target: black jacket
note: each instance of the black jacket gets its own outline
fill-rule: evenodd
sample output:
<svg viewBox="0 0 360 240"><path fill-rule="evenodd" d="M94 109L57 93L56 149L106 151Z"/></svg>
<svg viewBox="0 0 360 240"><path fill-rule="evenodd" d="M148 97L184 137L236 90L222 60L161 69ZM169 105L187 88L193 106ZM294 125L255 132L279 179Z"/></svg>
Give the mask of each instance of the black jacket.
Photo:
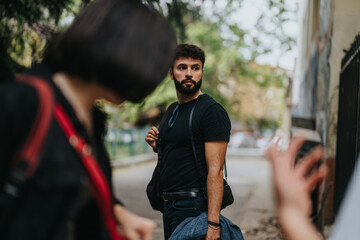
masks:
<svg viewBox="0 0 360 240"><path fill-rule="evenodd" d="M32 179L29 180L21 196L15 212L9 221L6 232L0 233L1 239L34 239L39 240L66 239L69 233L77 239L109 239L98 212L96 204L90 193L84 169L78 156L67 140L62 130L54 118L53 118L47 135L38 167ZM38 100L36 91L31 86L21 83L9 82L0 84L0 187L9 172L11 162L15 153L21 148L29 132L37 110ZM111 171L110 162L104 144L104 135L106 115L96 108L94 114L94 142L92 143L97 161L111 186ZM53 74L43 65L39 65L29 70L27 74L39 76L49 82L53 90L55 101L61 104L79 134L90 144L89 138L84 128L76 116L70 104L51 80Z"/></svg>

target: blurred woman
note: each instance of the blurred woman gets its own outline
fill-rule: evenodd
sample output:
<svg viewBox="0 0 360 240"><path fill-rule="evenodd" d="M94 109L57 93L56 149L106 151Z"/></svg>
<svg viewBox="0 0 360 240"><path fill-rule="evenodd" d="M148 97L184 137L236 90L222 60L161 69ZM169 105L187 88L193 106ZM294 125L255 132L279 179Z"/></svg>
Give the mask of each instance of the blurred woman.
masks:
<svg viewBox="0 0 360 240"><path fill-rule="evenodd" d="M97 202L98 195L94 194L91 176L83 159L90 156L103 174L112 196L110 161L104 146L104 136L106 115L93 104L98 99L105 99L115 104L120 104L127 100L137 103L154 90L167 74L176 44L173 32L159 14L143 5L141 1L129 0L98 0L93 2L77 17L69 28L55 37L45 51L43 63L34 66L17 79L37 79L46 84L52 93L56 107L61 109L78 135L77 141L83 139L86 147L83 154L76 151L76 143L69 141L58 118L52 116L38 165L34 173L22 189L10 218L1 222L0 233L1 239L111 239L108 224L102 213L103 206ZM1 188L0 197L7 194L6 184L13 171L13 160L24 145L34 123L39 106L43 103L33 86L22 81L14 81L0 84L0 183ZM119 201L112 197L113 205L111 211L120 230L127 239L151 239L155 224L126 210ZM7 206L0 203L0 219Z"/></svg>

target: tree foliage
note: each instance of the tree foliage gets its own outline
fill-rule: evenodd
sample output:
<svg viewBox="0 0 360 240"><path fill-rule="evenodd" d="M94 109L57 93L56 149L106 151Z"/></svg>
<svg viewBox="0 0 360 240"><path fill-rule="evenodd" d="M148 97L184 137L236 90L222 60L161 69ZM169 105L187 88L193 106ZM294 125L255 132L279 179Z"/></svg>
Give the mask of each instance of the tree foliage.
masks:
<svg viewBox="0 0 360 240"><path fill-rule="evenodd" d="M245 45L242 37L234 39L223 37L217 23L197 21L187 25L186 29L187 41L201 47L206 52L206 59L204 69L202 91L210 95L223 105L228 111L230 115L234 120L243 121L261 121L264 119L270 119L277 122L281 117L281 112L285 106L281 103L285 92L287 77L286 71L277 67L260 65L246 59L241 55L241 50ZM154 93L144 100L140 105L128 104L123 105L117 114L113 114L113 118L120 118L129 122L136 123L147 112L158 106L160 112L164 112L168 104L176 100L176 94L173 82L168 76L163 83L156 89ZM243 31L237 27L233 26L232 31L243 34Z"/></svg>
<svg viewBox="0 0 360 240"><path fill-rule="evenodd" d="M284 89L286 76L281 69L255 64L254 62L259 55L268 53L272 49L255 36L250 36L252 41L246 41L246 36L252 35L229 17L237 14L237 9L241 8L242 3L250 0L232 0L228 1L202 0L143 0L149 7L157 9L169 22L175 30L179 42L188 42L196 44L206 51L206 60L203 84L203 91L212 96L226 107L234 119L242 120L268 118L271 114L266 113L266 108L262 114L251 112L251 110L260 109L271 102L266 96L279 94ZM32 62L41 60L41 53L47 41L53 33L61 28L61 20L76 13L91 0L1 0L0 5L0 73L3 79L7 78L29 66ZM132 123L144 124L140 119L152 119L151 110L157 109L160 117L170 102L177 100L173 84L170 78L166 78L156 91L140 104L125 103L117 112L111 108L110 112L115 124L119 124L125 121ZM283 31L283 23L289 20L291 13L284 0L264 0L268 5L269 12L261 14L255 27L259 33L271 36L279 42L284 52L293 46L294 40ZM265 27L265 22L272 22L276 29L269 29ZM244 50L251 51L251 58L244 57Z"/></svg>
<svg viewBox="0 0 360 240"><path fill-rule="evenodd" d="M64 12L73 10L76 0L70 0L1 0L0 5L0 72L2 79L11 78L13 74L21 71L30 65L32 61L41 59L40 53L43 48L48 38L54 31L59 24L60 19Z"/></svg>
<svg viewBox="0 0 360 240"><path fill-rule="evenodd" d="M295 23L297 14L296 13L297 8L295 3L295 6L291 6L284 0L267 0L266 4L269 11L263 12L258 19L255 26L258 32L258 37L254 37L253 46L258 50L260 45L262 46L261 50L253 52L252 60L255 60L259 55L264 54L271 52L274 46L278 47L281 51L282 54L290 50L294 47L295 43L294 37L288 34L285 29L284 24L291 21ZM272 44L270 43L265 44L265 43L259 40L263 36L273 39Z"/></svg>

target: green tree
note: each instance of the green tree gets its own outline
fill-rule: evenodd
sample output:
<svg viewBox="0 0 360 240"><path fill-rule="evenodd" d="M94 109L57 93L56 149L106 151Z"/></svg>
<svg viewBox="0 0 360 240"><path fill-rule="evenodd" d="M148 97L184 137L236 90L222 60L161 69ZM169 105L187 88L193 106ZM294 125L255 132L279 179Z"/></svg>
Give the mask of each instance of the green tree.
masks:
<svg viewBox="0 0 360 240"><path fill-rule="evenodd" d="M35 0L31 1L25 0L2 0L0 3L0 67L1 80L11 78L14 73L21 72L24 68L29 66L33 61L42 59L40 54L47 40L51 35L59 24L59 22L64 13L77 11L76 0Z"/></svg>
<svg viewBox="0 0 360 240"><path fill-rule="evenodd" d="M21 72L34 61L41 61L41 54L47 41L52 37L53 33L61 29L60 23L61 19L68 17L74 17L82 8L92 1L90 0L3 0L0 3L0 68L1 80L7 79L11 79L15 73ZM175 27L178 38L185 41L185 21L199 18L198 10L188 3L174 0L169 3L158 0L148 0L143 2L151 7L158 9L169 21Z"/></svg>
<svg viewBox="0 0 360 240"><path fill-rule="evenodd" d="M226 107L234 118L242 120L258 118L243 110L239 111L245 100L237 95L246 95L241 92L246 90L246 86L250 89L256 88L258 92L267 91L271 88L284 88L284 71L254 64L256 57L269 51L264 44L259 41L248 43L244 37L250 35L228 17L235 14L245 0L232 0L223 2L206 0L198 1L182 0L148 0L143 2L149 6L158 10L169 22L175 29L179 42L189 42L197 44L205 50L207 57L204 76L203 89ZM9 78L15 73L20 72L34 61L40 61L42 51L47 41L54 32L62 28L60 19L66 19L75 15L91 0L2 0L0 4L0 72L2 79ZM122 106L120 111L111 110L115 125L125 120L131 123L143 124L153 119L154 112L161 116L168 104L176 100L175 90L171 78L166 78L156 91L140 104L136 105L128 103ZM256 26L259 32L275 36L282 44L284 51L292 46L293 40L283 31L270 31L264 27L264 21L270 20L277 24L277 28L282 28L284 22L288 21L291 12L283 0L265 0L268 4L270 11L261 15ZM243 49L252 50L252 58L248 59L242 56ZM210 7L211 14L208 13Z"/></svg>
<svg viewBox="0 0 360 240"><path fill-rule="evenodd" d="M197 21L186 26L186 34L188 37L188 41L201 47L206 52L206 59L203 80L202 91L212 96L227 109L233 119L244 122L249 121L261 121L264 119L270 119L276 122L281 118L280 112L285 107L281 102L285 93L287 77L286 71L275 67L259 65L251 61L245 59L241 54L241 49L246 46L243 39L245 33L236 26L232 26L231 31L238 33L239 37L235 39L231 38L226 38L222 36L218 23ZM159 110L156 113L161 114L171 102L176 101L176 95L173 82L168 76L155 92L138 105L128 103L122 106L118 113L112 116L133 123L145 124L144 118L151 119L150 114L154 108ZM148 123L156 123L156 121L149 121Z"/></svg>

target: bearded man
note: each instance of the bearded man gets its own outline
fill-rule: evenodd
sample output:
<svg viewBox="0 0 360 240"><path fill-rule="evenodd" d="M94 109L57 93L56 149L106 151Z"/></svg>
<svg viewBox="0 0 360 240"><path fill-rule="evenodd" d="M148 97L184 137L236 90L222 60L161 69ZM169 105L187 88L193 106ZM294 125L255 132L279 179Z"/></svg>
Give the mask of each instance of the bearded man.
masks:
<svg viewBox="0 0 360 240"><path fill-rule="evenodd" d="M195 45L181 44L177 46L173 63L170 69L170 76L175 85L178 101L170 105L160 127L160 131L154 126L149 130L145 138L148 144L156 151L162 152L160 183L164 202L163 217L165 239L169 238L177 226L188 217L196 217L207 210L208 216L208 228L206 239L220 239L219 219L223 194L223 166L228 142L230 137L231 124L225 109L212 98L200 90L204 70L205 56L204 51ZM192 132L199 169L196 168L189 129L189 118L195 103L196 107L192 115L192 126L190 131ZM201 185L197 172L207 173ZM202 194L201 186L206 186L206 194Z"/></svg>

